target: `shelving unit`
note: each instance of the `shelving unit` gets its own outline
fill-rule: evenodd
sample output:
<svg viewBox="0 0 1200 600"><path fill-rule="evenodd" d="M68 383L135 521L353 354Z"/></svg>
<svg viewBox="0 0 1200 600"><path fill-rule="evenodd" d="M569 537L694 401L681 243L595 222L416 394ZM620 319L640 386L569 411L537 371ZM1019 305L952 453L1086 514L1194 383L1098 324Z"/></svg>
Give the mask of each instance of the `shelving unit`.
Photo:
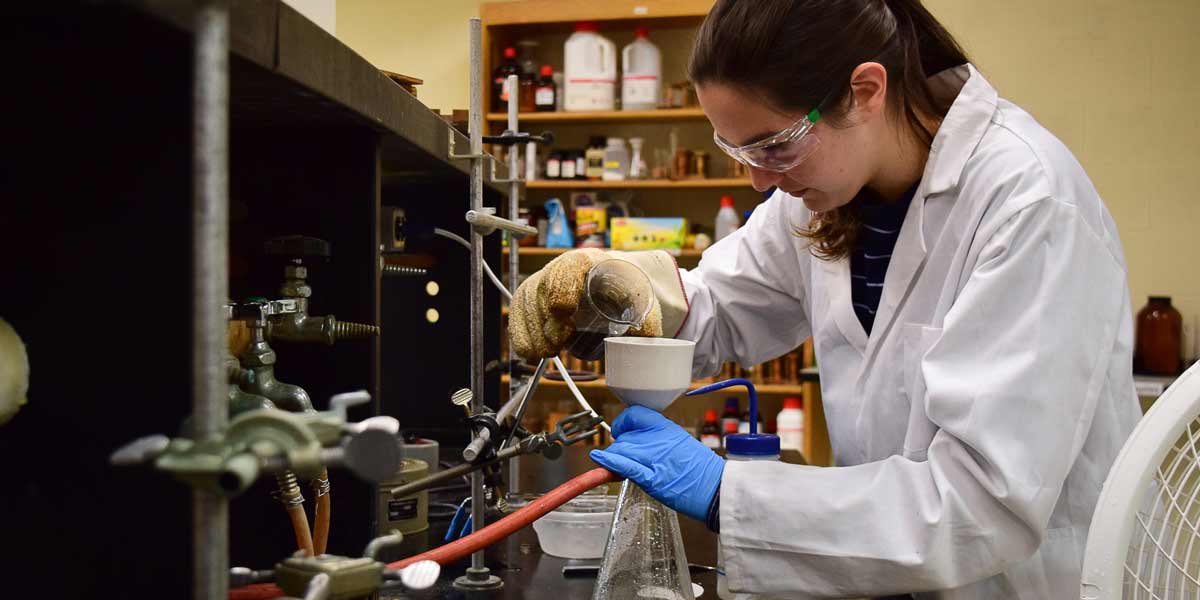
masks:
<svg viewBox="0 0 1200 600"><path fill-rule="evenodd" d="M755 389L760 396L801 396L803 392L803 384L756 384ZM575 385L581 390L606 390L606 384L603 378L589 381L576 381ZM567 388L565 381L547 378L543 378L539 385L539 389L544 386L551 388ZM693 382L688 391L695 390L712 383L708 381ZM507 375L502 375L502 383L508 384L509 379ZM727 393L734 395L738 394L739 390L733 390Z"/></svg>
<svg viewBox="0 0 1200 600"><path fill-rule="evenodd" d="M521 247L519 251L519 256L540 257L552 257L560 255L573 249L569 248ZM698 259L702 255L702 251L696 250L680 250L678 253L672 252L677 258L688 259ZM502 252L506 257L509 253L508 248L504 248Z"/></svg>
<svg viewBox="0 0 1200 600"><path fill-rule="evenodd" d="M710 228L721 196L732 196L739 212L751 209L763 200L746 178L729 177L731 162L713 143L711 127L699 106L641 111L567 112L520 113L521 130L533 132L553 131L557 150L583 148L591 136L644 138L643 157L649 166L665 165L663 157L673 135L681 148L708 153L708 178L669 180L598 181L531 181L525 184L523 206L537 205L556 197L570 210L570 191L593 191L602 198L628 200L648 216L678 216ZM686 79L686 60L694 33L714 3L710 0L617 0L601 3L580 3L557 0L521 0L513 2L488 2L479 6L484 32L484 78L489 81L504 48L526 38L538 42L537 61L561 69L563 44L577 21L597 21L601 34L611 38L619 49L632 40L635 27L649 26L651 39L662 50L664 86ZM779 409L785 395L804 397L806 429L804 454L810 464L828 465L832 460L814 367L801 385L756 385L768 415ZM666 414L681 423L696 424L705 410L729 395L745 397L744 393L732 389L728 394L714 395L692 402L676 402ZM539 401L533 411L553 410L554 402L565 403L571 397L564 381L543 380L537 394ZM617 401L600 380L576 384L601 413L619 407ZM566 249L520 247L520 271L532 272ZM491 105L491 93L485 99L486 120L492 134L504 131L508 115ZM677 255L680 265L687 269L699 261L702 252L686 249ZM802 364L813 365L811 343L807 343Z"/></svg>
<svg viewBox="0 0 1200 600"><path fill-rule="evenodd" d="M700 107L688 107L686 108L669 108L650 110L625 111L577 112L534 112L519 113L519 122L526 123L581 123L660 122L698 120L701 121L707 118ZM487 121L507 123L507 113L488 113Z"/></svg>
<svg viewBox="0 0 1200 600"><path fill-rule="evenodd" d="M545 180L531 181L526 184L528 189L674 189L697 188L727 188L750 187L750 180L745 178L698 178L694 179L671 180L667 179L657 180L592 181L582 180Z"/></svg>

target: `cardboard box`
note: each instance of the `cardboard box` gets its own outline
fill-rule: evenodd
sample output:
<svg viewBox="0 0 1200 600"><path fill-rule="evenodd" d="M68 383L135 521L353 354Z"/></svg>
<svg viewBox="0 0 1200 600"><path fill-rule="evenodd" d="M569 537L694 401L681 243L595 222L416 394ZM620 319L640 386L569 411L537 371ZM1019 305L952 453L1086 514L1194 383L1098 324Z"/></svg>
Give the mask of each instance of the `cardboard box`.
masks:
<svg viewBox="0 0 1200 600"><path fill-rule="evenodd" d="M681 217L654 218L634 217L620 217L612 219L611 247L616 250L643 250L660 249L678 251L683 249L688 228L686 219Z"/></svg>
<svg viewBox="0 0 1200 600"><path fill-rule="evenodd" d="M580 240L592 234L602 234L606 232L607 228L607 207L603 206L593 206L591 207L581 207L577 208L575 213L576 227L576 239Z"/></svg>

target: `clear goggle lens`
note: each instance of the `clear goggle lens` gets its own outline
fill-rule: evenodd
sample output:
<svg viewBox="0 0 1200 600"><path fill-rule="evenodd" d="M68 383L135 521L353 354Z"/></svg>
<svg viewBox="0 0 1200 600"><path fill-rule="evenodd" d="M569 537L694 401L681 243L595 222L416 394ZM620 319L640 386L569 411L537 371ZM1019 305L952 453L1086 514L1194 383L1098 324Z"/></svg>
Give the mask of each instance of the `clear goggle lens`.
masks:
<svg viewBox="0 0 1200 600"><path fill-rule="evenodd" d="M819 138L811 132L820 113L815 109L789 128L767 139L740 147L731 145L714 132L714 140L717 146L733 158L744 164L761 169L779 172L790 170L811 156L820 144Z"/></svg>

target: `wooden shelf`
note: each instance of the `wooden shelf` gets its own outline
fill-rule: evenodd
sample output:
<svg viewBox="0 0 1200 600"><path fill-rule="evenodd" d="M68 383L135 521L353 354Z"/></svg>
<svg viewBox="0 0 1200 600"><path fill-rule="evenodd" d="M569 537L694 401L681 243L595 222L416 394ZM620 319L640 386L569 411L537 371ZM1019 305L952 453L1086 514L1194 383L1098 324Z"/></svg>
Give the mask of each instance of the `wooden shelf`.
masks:
<svg viewBox="0 0 1200 600"><path fill-rule="evenodd" d="M570 180L563 181L545 180L530 181L526 185L528 189L673 189L696 188L723 188L750 187L750 180L746 178L707 178L703 179L669 180L640 180L606 181Z"/></svg>
<svg viewBox="0 0 1200 600"><path fill-rule="evenodd" d="M574 249L572 248L556 248L534 247L522 247L519 252L519 256L539 257L552 256L557 256ZM666 250L677 258L690 258L699 259L703 251L689 249L677 251ZM501 250L506 257L509 254L507 246Z"/></svg>
<svg viewBox="0 0 1200 600"><path fill-rule="evenodd" d="M712 0L661 0L651 3L640 0L611 0L599 3L564 2L560 0L527 0L516 2L486 2L480 5L481 18L486 26L509 25L526 25L560 23L566 26L572 26L574 22L583 20L606 21L634 20L639 22L666 19L687 19L691 22L701 20L712 7Z"/></svg>
<svg viewBox="0 0 1200 600"><path fill-rule="evenodd" d="M704 121L706 117L702 109L698 107L621 111L577 112L547 112L519 113L519 123L554 123L565 124L576 123L585 124L607 122L643 122L697 120ZM507 113L487 113L488 122L507 123Z"/></svg>
<svg viewBox="0 0 1200 600"><path fill-rule="evenodd" d="M802 384L762 384L754 386L759 395L802 395L803 391ZM575 382L576 386L582 390L589 389L607 389L603 378L591 381ZM567 389L566 383L562 381L543 378L539 384L539 388L544 387ZM744 388L731 388L720 392L722 394L730 394L745 393ZM695 390L710 384L706 383L693 382L688 390ZM501 375L501 385L507 385L509 381L509 375Z"/></svg>

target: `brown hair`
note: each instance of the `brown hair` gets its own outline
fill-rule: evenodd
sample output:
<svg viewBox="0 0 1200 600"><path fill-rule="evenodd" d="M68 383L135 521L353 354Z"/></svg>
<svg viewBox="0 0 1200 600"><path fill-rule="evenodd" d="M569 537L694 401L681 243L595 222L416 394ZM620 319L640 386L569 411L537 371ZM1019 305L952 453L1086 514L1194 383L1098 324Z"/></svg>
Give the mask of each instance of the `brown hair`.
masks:
<svg viewBox="0 0 1200 600"><path fill-rule="evenodd" d="M695 84L716 83L738 87L756 94L777 109L800 114L820 105L823 120L841 125L852 103L849 84L852 71L863 62L879 62L888 72L888 110L903 118L913 136L927 148L934 138L920 118L945 114L927 83L928 76L969 62L958 43L918 0L718 0L699 29L689 65L689 76ZM853 203L839 208L814 215L808 229L796 232L813 241L811 251L820 258L834 259L846 256L853 249L861 221Z"/></svg>

